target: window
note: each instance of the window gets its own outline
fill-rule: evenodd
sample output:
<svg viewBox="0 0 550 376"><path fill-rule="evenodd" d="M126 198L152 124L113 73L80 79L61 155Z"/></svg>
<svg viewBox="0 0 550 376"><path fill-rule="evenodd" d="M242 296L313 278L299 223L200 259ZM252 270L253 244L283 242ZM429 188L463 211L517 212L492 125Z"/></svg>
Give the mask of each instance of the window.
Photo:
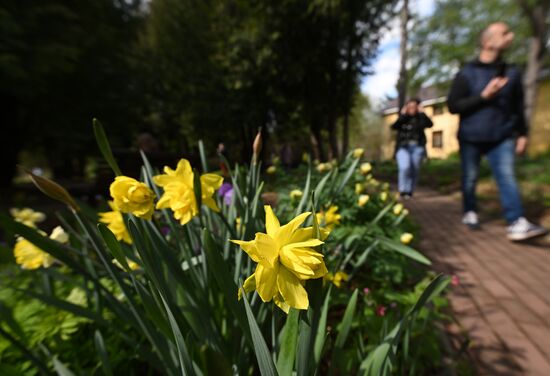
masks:
<svg viewBox="0 0 550 376"><path fill-rule="evenodd" d="M435 148L443 148L443 131L433 131L432 134L432 147Z"/></svg>
<svg viewBox="0 0 550 376"><path fill-rule="evenodd" d="M443 103L436 103L438 104L434 104L433 109L433 115L438 115L443 114L445 106L445 104Z"/></svg>

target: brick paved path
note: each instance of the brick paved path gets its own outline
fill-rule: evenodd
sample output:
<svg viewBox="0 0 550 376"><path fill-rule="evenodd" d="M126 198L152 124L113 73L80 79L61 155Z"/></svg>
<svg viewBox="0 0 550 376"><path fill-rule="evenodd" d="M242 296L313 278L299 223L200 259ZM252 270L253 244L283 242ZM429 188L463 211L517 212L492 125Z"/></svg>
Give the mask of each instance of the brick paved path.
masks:
<svg viewBox="0 0 550 376"><path fill-rule="evenodd" d="M459 277L460 285L451 289L450 300L458 325L451 325L450 331L463 331L471 340L467 351L475 363L480 375L550 375L550 249L548 237L529 244L510 243L505 236L505 224L499 220L482 224L482 230L473 232L460 223L461 213L460 203L457 198L440 195L431 191L420 191L413 200L406 202L414 218L421 224L421 240L420 247L432 260L437 271L454 274Z"/></svg>

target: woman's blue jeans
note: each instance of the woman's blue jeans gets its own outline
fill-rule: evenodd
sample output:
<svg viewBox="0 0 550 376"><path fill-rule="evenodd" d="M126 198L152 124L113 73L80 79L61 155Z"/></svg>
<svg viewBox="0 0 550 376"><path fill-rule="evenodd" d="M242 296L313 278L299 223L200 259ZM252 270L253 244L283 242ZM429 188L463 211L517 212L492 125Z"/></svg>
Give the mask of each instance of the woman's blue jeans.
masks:
<svg viewBox="0 0 550 376"><path fill-rule="evenodd" d="M425 155L425 148L422 146L409 144L411 145L404 145L399 147L396 153L396 158L398 166L398 191L402 193L408 193L412 194L414 192L419 175L419 171L422 160Z"/></svg>
<svg viewBox="0 0 550 376"><path fill-rule="evenodd" d="M514 169L515 163L515 141L512 137L499 143L475 143L460 141L460 151L462 171L462 182L463 206L464 212L471 211L477 212L477 204L475 192L479 173L480 160L483 155L486 155L493 175L496 180L498 186L501 202L506 220L511 223L523 215L523 211L520 194L516 181Z"/></svg>

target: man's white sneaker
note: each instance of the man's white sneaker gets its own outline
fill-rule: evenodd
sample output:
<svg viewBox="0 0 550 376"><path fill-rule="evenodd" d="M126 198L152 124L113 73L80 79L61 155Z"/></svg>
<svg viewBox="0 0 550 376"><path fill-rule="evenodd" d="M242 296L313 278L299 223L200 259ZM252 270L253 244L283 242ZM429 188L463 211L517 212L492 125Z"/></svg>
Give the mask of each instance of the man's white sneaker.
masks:
<svg viewBox="0 0 550 376"><path fill-rule="evenodd" d="M477 213L473 211L469 211L464 214L464 215L462 219L462 223L468 226L473 229L475 229L479 228L479 221Z"/></svg>
<svg viewBox="0 0 550 376"><path fill-rule="evenodd" d="M534 224L527 221L524 217L520 217L510 225L508 226L507 231L507 236L509 240L516 241L520 241L525 240L546 234L548 231L548 229Z"/></svg>

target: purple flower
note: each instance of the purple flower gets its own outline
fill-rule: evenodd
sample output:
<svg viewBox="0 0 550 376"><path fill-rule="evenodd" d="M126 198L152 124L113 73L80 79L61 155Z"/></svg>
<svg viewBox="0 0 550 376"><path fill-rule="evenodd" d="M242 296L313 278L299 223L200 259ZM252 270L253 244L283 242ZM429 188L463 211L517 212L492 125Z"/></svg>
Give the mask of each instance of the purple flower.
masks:
<svg viewBox="0 0 550 376"><path fill-rule="evenodd" d="M364 294L367 295L370 293L370 289L367 287L366 286L363 290Z"/></svg>
<svg viewBox="0 0 550 376"><path fill-rule="evenodd" d="M222 184L222 185L218 190L217 192L219 196L223 198L223 200L224 204L228 206L231 205L233 197L233 187L231 183L226 182Z"/></svg>
<svg viewBox="0 0 550 376"><path fill-rule="evenodd" d="M223 196L224 204L228 206L232 204L233 196L234 191L233 188L228 189Z"/></svg>
<svg viewBox="0 0 550 376"><path fill-rule="evenodd" d="M162 226L164 227L161 227L161 233L165 236L167 236L170 232L170 227L166 226Z"/></svg>
<svg viewBox="0 0 550 376"><path fill-rule="evenodd" d="M218 195L221 197L225 197L226 193L230 190L232 191L233 189L232 184L227 182L224 182L218 190Z"/></svg>

